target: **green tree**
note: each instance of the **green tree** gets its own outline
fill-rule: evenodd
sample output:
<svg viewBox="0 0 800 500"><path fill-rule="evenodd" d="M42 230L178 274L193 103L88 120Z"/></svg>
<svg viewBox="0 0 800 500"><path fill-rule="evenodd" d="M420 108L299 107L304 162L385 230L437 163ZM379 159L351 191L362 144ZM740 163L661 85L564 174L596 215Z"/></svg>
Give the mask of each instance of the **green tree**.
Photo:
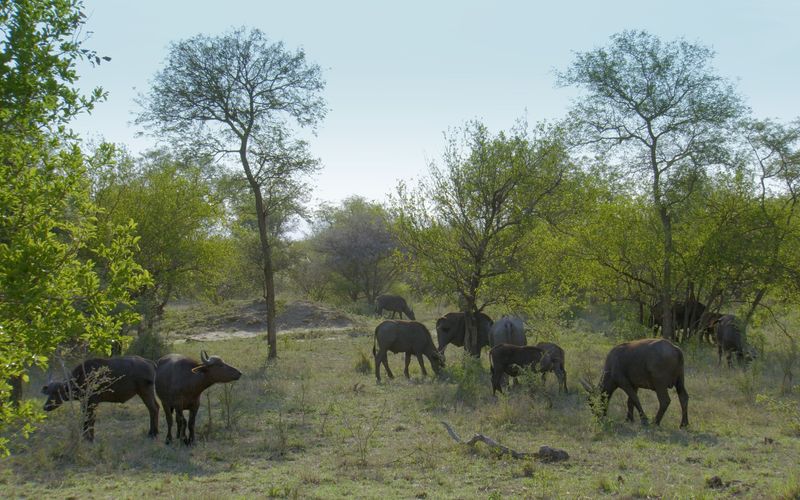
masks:
<svg viewBox="0 0 800 500"><path fill-rule="evenodd" d="M301 179L318 168L318 161L311 157L304 141L293 140L289 122L314 128L327 112L321 95L324 85L319 66L307 62L303 51L289 52L280 42L272 44L261 31L240 29L218 37L200 35L171 45L166 66L156 74L151 91L140 101L144 109L138 120L193 150L216 156L233 156L238 160L253 195L261 249L261 263L267 312L269 359L277 356L273 249L276 235L272 229L299 208L298 203L309 189Z"/></svg>
<svg viewBox="0 0 800 500"><path fill-rule="evenodd" d="M119 340L123 325L136 319L131 307L131 293L148 283L148 276L133 259L136 246L132 223L107 229L97 226L97 208L91 203L88 178L80 148L67 132L67 121L80 111L88 109L104 95L99 89L84 97L76 87L75 63L82 59L100 60L93 52L82 48L78 39L84 18L80 1L25 0L0 3L0 210L0 360L0 427L4 430L14 422L22 423L23 434L29 430L34 411L29 403L16 401L28 367L46 367L58 345L66 340L80 341L96 352L109 352L114 341ZM6 442L0 438L0 451L6 451Z"/></svg>
<svg viewBox="0 0 800 500"><path fill-rule="evenodd" d="M416 190L409 190L402 182L392 203L395 220L395 235L408 257L405 262L422 275L431 290L458 298L466 319L465 350L478 356L477 331L474 315L488 305L506 296L507 284L502 278L519 270L518 262L528 229L538 218L550 215L549 206L557 196L570 166L565 153L555 135L543 133L536 137L523 124L510 133L491 134L481 123L470 123L459 132L450 136L441 167L431 162L428 177L422 180Z"/></svg>
<svg viewBox="0 0 800 500"><path fill-rule="evenodd" d="M666 43L654 36L642 31L626 31L612 36L610 46L578 54L569 69L558 76L562 84L580 86L588 90L570 113L569 121L573 123L580 143L593 146L607 157L621 175L646 182L652 205L660 223L662 254L659 297L666 304L672 304L675 246L673 240L674 211L694 192L697 181L708 169L729 163L727 139L730 135L729 127L744 111L739 98L730 85L709 67L713 52L708 48L682 40ZM673 338L673 328L670 308L664 308L663 336Z"/></svg>
<svg viewBox="0 0 800 500"><path fill-rule="evenodd" d="M363 296L371 306L377 296L386 291L398 272L392 257L397 247L396 241L391 233L387 214L379 204L371 203L360 197L354 196L343 201L338 207L324 206L317 213L317 222L313 237L316 249L326 257L328 267L338 275L344 283L347 295L354 301Z"/></svg>
<svg viewBox="0 0 800 500"><path fill-rule="evenodd" d="M124 151L106 143L97 149L93 158L94 195L95 203L104 210L99 219L116 225L134 221L140 246L135 258L151 275L153 284L137 294L138 309L144 316L144 326L149 329L154 321L162 316L165 306L176 294L200 292L194 286L208 274L214 272L218 243L213 235L222 220L221 202L214 191L213 180L202 175L210 168L203 168L198 163L181 161L162 150L148 152L137 162ZM209 259L208 254L216 256Z"/></svg>

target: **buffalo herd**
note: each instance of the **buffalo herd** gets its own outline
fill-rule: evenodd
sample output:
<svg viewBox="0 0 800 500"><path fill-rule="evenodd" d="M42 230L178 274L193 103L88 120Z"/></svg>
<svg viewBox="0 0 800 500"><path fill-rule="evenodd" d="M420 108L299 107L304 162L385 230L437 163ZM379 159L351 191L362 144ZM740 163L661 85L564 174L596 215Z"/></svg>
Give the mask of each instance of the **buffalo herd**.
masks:
<svg viewBox="0 0 800 500"><path fill-rule="evenodd" d="M48 383L41 390L47 397L43 410L52 411L68 400L83 400L83 437L93 441L96 406L102 402L123 403L138 395L149 412L149 436L155 438L158 433L158 407L156 396L160 399L167 425L166 443L171 444L173 417L176 423L176 438L187 446L195 441L195 421L203 391L214 384L237 381L242 373L219 358L202 351L200 361L178 354L170 354L153 361L137 356L88 359L74 368L65 381ZM681 428L688 426L688 397L684 377L684 358L682 350L670 341L663 339L644 339L616 345L607 354L599 382L596 386L582 378L581 384L590 396L590 406L597 415L605 415L611 395L619 388L627 395L627 420L632 421L635 408L643 425L648 422L638 397L639 388L655 391L659 404L654 423L660 423L670 403L668 389L675 388L681 407ZM385 320L375 328L373 343L376 379L380 384L382 364L388 377L393 378L386 353L403 353L405 357L404 376L409 378L409 366L412 355L418 360L423 376L428 376L422 356L427 357L433 371L438 376L445 364L445 349L449 343L461 348L465 344L466 328L465 312L451 312L436 320L437 348L428 327L414 320L414 313L403 298L395 295L382 295L377 298L376 314L386 310L406 315L409 320ZM505 316L496 321L480 311L474 315L478 348L489 347L492 393L502 392L505 376L518 376L524 368L541 372L543 383L549 371L557 376L559 390L567 392L564 349L550 341L528 346L522 318ZM755 351L745 343L742 322L732 315L709 312L698 302L690 304L677 304L674 309L676 327L693 328L717 344L719 364L726 353L728 366L732 367L733 354L743 364L755 357ZM663 311L657 303L653 310L653 326L659 326L658 316ZM188 422L183 413L187 409L189 413Z"/></svg>
<svg viewBox="0 0 800 500"><path fill-rule="evenodd" d="M177 422L177 438L188 446L194 442L194 427L201 393L213 384L235 381L240 378L242 372L225 363L219 356L209 356L205 351L201 351L201 362L179 354L166 355L156 362L137 356L88 359L75 367L65 382L51 382L41 389L47 397L43 410L50 411L60 406L63 401L74 400L83 400L83 437L90 442L94 439L94 425L96 406L101 402L125 403L135 395L140 397L149 411L150 419L149 437L154 438L158 435L158 408L156 394L161 401L167 423L167 445L173 440L171 434L173 411ZM190 412L188 426L183 414L184 409Z"/></svg>

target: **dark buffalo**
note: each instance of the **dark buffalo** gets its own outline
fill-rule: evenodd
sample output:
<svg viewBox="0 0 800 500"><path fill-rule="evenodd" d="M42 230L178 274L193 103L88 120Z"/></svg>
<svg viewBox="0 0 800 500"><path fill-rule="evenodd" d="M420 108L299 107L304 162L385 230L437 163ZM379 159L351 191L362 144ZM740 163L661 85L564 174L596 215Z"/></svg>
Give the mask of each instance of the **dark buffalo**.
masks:
<svg viewBox="0 0 800 500"><path fill-rule="evenodd" d="M599 414L606 415L611 396L618 387L628 395L626 420L633 422L633 407L638 410L642 424L647 425L647 418L641 406L638 396L638 389L642 388L655 391L659 401L659 409L654 421L658 426L670 403L668 388L676 387L682 411L681 428L688 426L688 394L685 389L684 376L684 357L681 349L668 340L662 339L643 339L616 345L607 355L603 372L598 387L593 387L585 381L581 381L584 388L592 394L600 393L600 400L592 398L593 409Z"/></svg>
<svg viewBox="0 0 800 500"><path fill-rule="evenodd" d="M405 353L405 363L404 374L406 378L410 378L408 370L412 354L416 356L424 376L427 374L422 357L423 354L428 358L434 372L438 374L444 365L444 356L435 349L430 332L423 324L415 321L387 320L378 325L375 330L374 338L373 353L375 360L375 372L378 383L380 380L380 365L382 362L389 378L394 378L388 364L387 352L397 353L401 352Z"/></svg>
<svg viewBox="0 0 800 500"><path fill-rule="evenodd" d="M401 320L404 313L410 320L415 320L415 315L408 305L405 299L401 296L384 294L377 297L376 300L376 314L381 315L384 310L391 311L391 318L395 318L395 313L399 313Z"/></svg>
<svg viewBox="0 0 800 500"><path fill-rule="evenodd" d="M195 434L195 421L200 402L200 396L203 391L215 383L224 383L238 380L241 376L241 372L235 368L227 364L219 356L209 356L205 351L201 351L201 362L180 354L170 354L158 359L157 366L156 391L163 407L167 424L167 433L166 444L171 443L172 439L173 410L177 424L176 438L183 440L184 444L190 445L194 442ZM189 410L188 428L182 411Z"/></svg>
<svg viewBox="0 0 800 500"><path fill-rule="evenodd" d="M156 368L152 361L136 356L124 356L126 357L100 358L86 360L72 370L70 378L64 382L52 382L42 388L42 393L48 396L44 406L44 411L51 411L60 406L64 401L86 399L86 404L83 425L83 436L91 442L94 437L95 412L97 404L104 402L124 403L136 395L140 397L148 410L150 418L149 437L155 437L158 433L158 405L155 398L154 385L156 378Z"/></svg>
<svg viewBox="0 0 800 500"><path fill-rule="evenodd" d="M744 337L742 333L742 328L738 319L732 315L723 315L714 323L715 336L718 352L718 365L721 365L723 351L727 354L726 356L728 367L732 367L732 355L735 353L740 366L754 358L754 353L745 347Z"/></svg>
<svg viewBox="0 0 800 500"><path fill-rule="evenodd" d="M554 372L559 382L559 389L566 393L567 389L565 363L565 353L563 349L555 343L545 342L540 342L535 345L546 352L548 356L542 359L539 368L542 373L542 381L544 383L547 372Z"/></svg>
<svg viewBox="0 0 800 500"><path fill-rule="evenodd" d="M699 341L703 341L712 344L716 342L715 336L716 324L724 315L716 312L706 311L702 316L699 323L699 335L700 333Z"/></svg>
<svg viewBox="0 0 800 500"><path fill-rule="evenodd" d="M504 375L516 377L520 374L520 368L530 368L536 371L536 366L545 357L547 357L546 352L541 348L533 346L521 346L506 344L499 344L491 349L489 353L491 376L493 395L498 391L502 393L502 388Z"/></svg>
<svg viewBox="0 0 800 500"><path fill-rule="evenodd" d="M515 317L504 316L492 324L489 330L489 343L491 347L501 344L507 344L523 346L527 344L527 339L524 330L524 325L522 319Z"/></svg>
<svg viewBox="0 0 800 500"><path fill-rule="evenodd" d="M436 325L438 345L438 351L442 354L449 343L459 347L463 347L465 340L465 321L463 312L451 312L438 319ZM480 350L485 346L489 346L489 331L493 323L492 319L485 314L478 312L476 317L478 328L478 349Z"/></svg>
<svg viewBox="0 0 800 500"><path fill-rule="evenodd" d="M690 299L687 301L677 301L673 303L672 312L673 328L678 339L677 332L682 331L684 340L689 338L693 332L697 331L701 324L701 319L706 309L705 305L694 299ZM662 301L658 301L651 309L651 325L656 332L659 327L663 327L663 319L664 307Z"/></svg>

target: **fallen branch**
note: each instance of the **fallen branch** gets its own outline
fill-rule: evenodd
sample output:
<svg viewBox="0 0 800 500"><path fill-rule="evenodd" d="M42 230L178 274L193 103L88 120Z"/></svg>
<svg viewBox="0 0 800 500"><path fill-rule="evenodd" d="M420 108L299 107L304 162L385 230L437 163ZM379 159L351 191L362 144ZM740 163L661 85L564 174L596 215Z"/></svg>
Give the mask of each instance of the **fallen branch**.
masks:
<svg viewBox="0 0 800 500"><path fill-rule="evenodd" d="M540 447L539 452L535 453L520 452L509 448L500 444L491 438L482 434L477 433L469 440L465 442L455 431L449 423L445 421L441 421L449 434L456 442L470 446L474 446L479 441L485 443L497 453L510 455L514 458L524 458L533 457L546 462L553 462L566 460L570 457L565 451L544 446Z"/></svg>

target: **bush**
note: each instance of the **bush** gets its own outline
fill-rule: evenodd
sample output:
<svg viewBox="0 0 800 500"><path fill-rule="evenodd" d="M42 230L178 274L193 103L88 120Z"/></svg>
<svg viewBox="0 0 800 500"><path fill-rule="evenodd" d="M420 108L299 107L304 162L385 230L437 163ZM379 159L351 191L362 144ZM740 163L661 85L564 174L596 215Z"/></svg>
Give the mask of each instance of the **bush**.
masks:
<svg viewBox="0 0 800 500"><path fill-rule="evenodd" d="M145 331L135 338L126 352L127 355L138 355L147 359L156 360L163 356L169 352L169 345L158 333L152 331Z"/></svg>
<svg viewBox="0 0 800 500"><path fill-rule="evenodd" d="M485 378L486 374L479 358L464 354L461 360L457 360L445 368L442 373L443 377L456 383L457 385L455 396L457 400L470 404L474 404L478 398L481 387L486 385Z"/></svg>
<svg viewBox="0 0 800 500"><path fill-rule="evenodd" d="M370 374L372 371L372 365L369 356L365 354L362 350L359 350L358 355L354 366L356 373L366 374Z"/></svg>

